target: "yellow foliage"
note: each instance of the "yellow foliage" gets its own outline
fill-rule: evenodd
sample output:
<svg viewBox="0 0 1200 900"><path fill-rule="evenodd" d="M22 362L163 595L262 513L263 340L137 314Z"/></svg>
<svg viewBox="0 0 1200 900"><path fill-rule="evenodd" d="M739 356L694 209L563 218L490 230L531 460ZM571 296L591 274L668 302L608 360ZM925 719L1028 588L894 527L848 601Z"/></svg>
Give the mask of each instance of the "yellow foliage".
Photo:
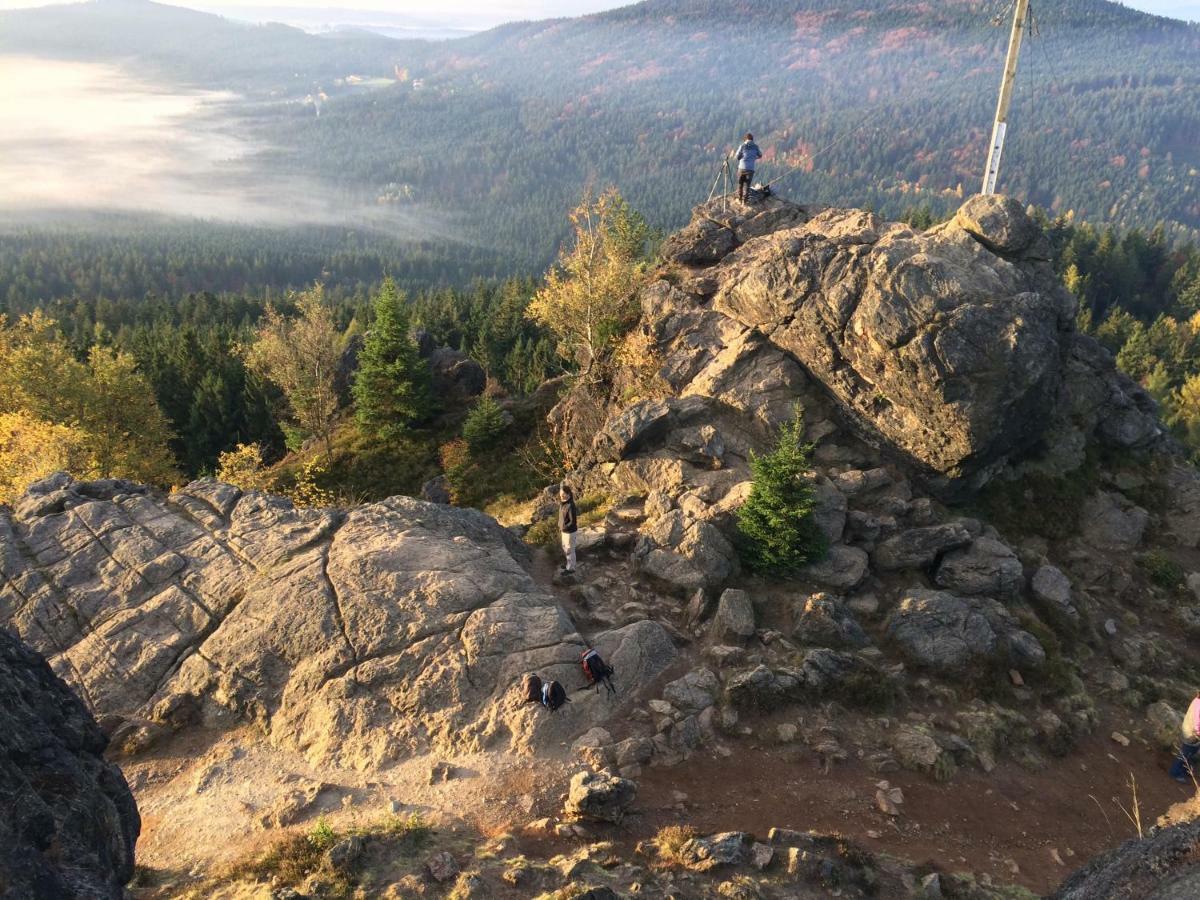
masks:
<svg viewBox="0 0 1200 900"><path fill-rule="evenodd" d="M660 375L662 359L653 336L645 329L636 329L626 334L617 347L614 357L617 368L627 380L627 394L623 399L628 402L662 394L667 385Z"/></svg>
<svg viewBox="0 0 1200 900"><path fill-rule="evenodd" d="M0 502L10 503L32 483L59 471L65 471L78 478L94 478L98 473L94 461L88 449L88 437L78 429L51 423L35 418L23 412L0 412Z"/></svg>
<svg viewBox="0 0 1200 900"><path fill-rule="evenodd" d="M334 322L332 312L323 300L323 289L319 285L295 298L299 317L287 318L272 306L267 307L253 344L246 351L246 361L251 370L277 385L283 393L299 426L306 432L322 439L327 457L332 453L331 438L338 404L334 378L341 358L342 340Z"/></svg>
<svg viewBox="0 0 1200 900"><path fill-rule="evenodd" d="M650 234L644 221L613 188L593 199L589 194L570 215L573 242L561 251L555 264L546 275L542 287L530 302L527 314L557 336L560 356L576 361L585 376L604 363L612 345L637 317L636 294L645 279L644 253Z"/></svg>
<svg viewBox="0 0 1200 900"><path fill-rule="evenodd" d="M326 472L326 468L315 456L303 465L292 488L285 494L297 508L322 508L334 505L336 499L333 493L317 485L315 480Z"/></svg>
<svg viewBox="0 0 1200 900"><path fill-rule="evenodd" d="M31 420L68 429L79 452L87 452L89 474L168 484L178 477L168 446L171 433L148 381L138 371L131 355L109 347L93 346L85 362L77 358L53 321L37 311L11 324L0 316L0 413L19 414Z"/></svg>
<svg viewBox="0 0 1200 900"><path fill-rule="evenodd" d="M239 444L232 450L222 452L218 460L217 479L221 481L235 486L244 491L267 491L272 489L272 479L263 464L261 445L257 443L247 444Z"/></svg>

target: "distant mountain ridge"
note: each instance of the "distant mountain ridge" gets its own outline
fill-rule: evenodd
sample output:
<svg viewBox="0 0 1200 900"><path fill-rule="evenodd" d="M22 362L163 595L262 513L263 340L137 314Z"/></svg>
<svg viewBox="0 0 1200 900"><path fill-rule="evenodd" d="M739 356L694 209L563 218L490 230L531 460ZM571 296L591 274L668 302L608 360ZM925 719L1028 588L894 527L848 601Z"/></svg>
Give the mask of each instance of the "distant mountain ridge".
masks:
<svg viewBox="0 0 1200 900"><path fill-rule="evenodd" d="M769 179L798 169L780 186L795 199L837 205L864 205L892 215L915 205L946 213L978 187L1007 31L1001 0L861 3L822 1L734 3L711 0L654 0L584 17L512 24L447 42L399 41L357 31L314 35L280 25L254 26L139 0L100 0L95 3L0 14L0 50L61 57L133 61L167 78L227 88L273 102L253 107L251 124L281 151L273 161L322 178L369 202L435 204L461 221L465 240L505 253L518 271L544 266L561 237L565 212L587 184L616 184L658 227L676 227L706 194L724 153L744 130L753 130L766 151L762 172ZM1065 0L1036 6L1037 19L1022 59L1000 188L1026 202L1119 226L1164 224L1171 236L1194 240L1200 232L1200 26L1142 13L1104 0ZM327 93L318 116L273 101ZM393 83L370 90L359 88L349 75Z"/></svg>

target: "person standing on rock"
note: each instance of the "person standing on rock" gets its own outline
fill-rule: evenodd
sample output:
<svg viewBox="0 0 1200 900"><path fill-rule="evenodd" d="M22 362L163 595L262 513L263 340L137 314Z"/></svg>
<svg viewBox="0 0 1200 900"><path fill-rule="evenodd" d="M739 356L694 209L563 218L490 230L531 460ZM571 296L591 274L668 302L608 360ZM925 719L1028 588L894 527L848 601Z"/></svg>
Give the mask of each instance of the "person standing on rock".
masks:
<svg viewBox="0 0 1200 900"><path fill-rule="evenodd" d="M559 498L559 513L558 520L562 546L565 557L564 575L574 575L576 566L576 553L578 522L578 514L571 487L564 482L560 487Z"/></svg>
<svg viewBox="0 0 1200 900"><path fill-rule="evenodd" d="M736 154L736 158L738 162L738 200L744 204L748 199L755 172L756 162L762 157L762 153L753 138L752 134L747 132Z"/></svg>
<svg viewBox="0 0 1200 900"><path fill-rule="evenodd" d="M1177 781L1184 784L1190 784L1200 779L1200 773L1196 773L1197 759L1200 754L1200 692L1198 692L1183 718L1182 729L1183 742L1170 771L1171 776Z"/></svg>

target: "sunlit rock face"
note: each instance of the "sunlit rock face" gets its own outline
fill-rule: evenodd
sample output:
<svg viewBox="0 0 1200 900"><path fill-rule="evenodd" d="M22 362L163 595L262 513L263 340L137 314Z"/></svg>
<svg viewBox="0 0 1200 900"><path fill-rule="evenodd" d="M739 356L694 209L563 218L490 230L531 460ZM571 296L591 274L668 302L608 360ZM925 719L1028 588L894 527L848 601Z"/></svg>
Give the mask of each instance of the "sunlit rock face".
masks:
<svg viewBox="0 0 1200 900"><path fill-rule="evenodd" d="M0 621L42 652L99 714L120 722L172 728L198 720L258 722L277 745L304 751L313 761L370 769L424 749L474 750L493 745L521 749L568 740L616 711L593 694L580 695L569 717L540 716L519 702L516 686L528 670L575 685L583 641L566 613L522 567L523 547L486 515L399 497L349 510L297 510L286 500L211 481L198 482L167 496L124 481L76 482L60 474L35 485L9 510L0 510ZM651 677L671 662L675 649L661 626L643 621L590 639L631 681Z"/></svg>

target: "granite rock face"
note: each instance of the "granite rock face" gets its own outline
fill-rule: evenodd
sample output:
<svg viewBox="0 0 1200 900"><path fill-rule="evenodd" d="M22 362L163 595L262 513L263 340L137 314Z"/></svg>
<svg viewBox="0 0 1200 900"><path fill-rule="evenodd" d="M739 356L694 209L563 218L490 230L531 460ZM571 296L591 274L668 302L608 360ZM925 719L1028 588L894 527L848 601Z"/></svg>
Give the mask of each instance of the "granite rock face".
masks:
<svg viewBox="0 0 1200 900"><path fill-rule="evenodd" d="M108 741L84 705L51 670L42 657L0 628L0 809L0 892L6 897L40 900L64 900L124 897L123 885L133 876L135 844L142 826L135 803L121 771L102 757Z"/></svg>
<svg viewBox="0 0 1200 900"><path fill-rule="evenodd" d="M62 474L36 484L10 510L0 509L0 621L46 655L54 669L105 718L181 726L220 710L262 726L272 742L303 751L312 759L368 769L423 749L475 749L500 743L519 749L572 738L614 713L586 694L572 706L573 716L539 716L517 702L515 687L527 670L571 684L584 641L567 614L523 569L524 548L511 534L481 513L399 497L346 511L297 509L284 499L203 480L165 497L124 481L79 483ZM633 685L651 677L672 661L675 647L659 624L642 622L590 637L593 644Z"/></svg>
<svg viewBox="0 0 1200 900"><path fill-rule="evenodd" d="M1146 900L1184 900L1197 895L1197 887L1200 883L1200 864L1197 860L1197 852L1200 848L1200 819L1183 824L1151 830L1144 839L1130 839L1117 848L1092 860L1072 875L1050 896L1052 900L1089 900L1102 897L1137 897Z"/></svg>
<svg viewBox="0 0 1200 900"><path fill-rule="evenodd" d="M859 210L802 208L774 198L745 210L725 210L718 200L696 209L693 221L663 246L672 271L647 285L641 293L641 328L654 339L660 392L649 397L621 371L607 396L585 386L567 393L550 420L597 483L633 493L659 491L673 498L692 491L711 507L748 475L747 461L800 401L811 416L823 405L862 440L887 453L930 490L950 500L968 495L1003 469L1035 457L1049 470L1061 472L1081 465L1088 442L1134 450L1160 444L1165 437L1150 395L1119 373L1102 347L1074 330L1075 301L1054 274L1044 233L1019 204L1005 197L973 197L949 223L921 232ZM845 472L835 488L848 495L879 490L890 479L882 469ZM822 484L822 529L832 544L841 538L835 499ZM697 444L695 429L707 429L697 451L680 452Z"/></svg>

